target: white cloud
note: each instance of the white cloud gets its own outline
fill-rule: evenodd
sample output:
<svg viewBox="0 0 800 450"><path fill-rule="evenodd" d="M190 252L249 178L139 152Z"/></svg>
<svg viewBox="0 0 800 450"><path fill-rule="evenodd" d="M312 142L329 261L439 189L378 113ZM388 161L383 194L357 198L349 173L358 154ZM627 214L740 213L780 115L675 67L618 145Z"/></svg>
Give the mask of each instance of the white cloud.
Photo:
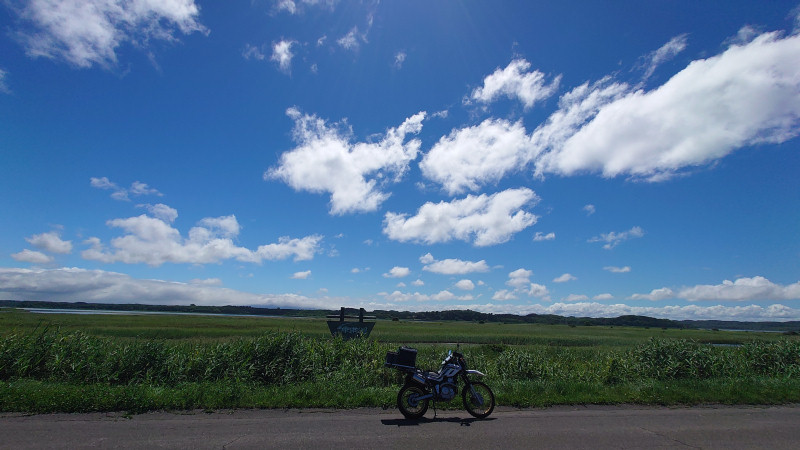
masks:
<svg viewBox="0 0 800 450"><path fill-rule="evenodd" d="M106 177L97 178L92 176L90 179L90 185L95 188L114 191L111 195L111 197L117 200L126 201L130 200L130 195L139 196L147 195L162 196L164 195L156 189L149 186L145 183L138 181L134 181L128 189L119 187L116 183L112 182Z"/></svg>
<svg viewBox="0 0 800 450"><path fill-rule="evenodd" d="M200 10L193 0L130 0L31 0L23 7L16 10L22 20L22 27L16 32L30 56L64 60L73 65L86 68L96 64L109 68L117 63L117 48L124 44L131 44L135 47L147 47L151 40L176 41L176 30L186 35L195 32L208 33L207 29L197 21Z"/></svg>
<svg viewBox="0 0 800 450"><path fill-rule="evenodd" d="M546 241L555 240L556 236L554 232L551 232L547 234L543 234L542 232L536 232L535 237L534 235L533 241L538 242Z"/></svg>
<svg viewBox="0 0 800 450"><path fill-rule="evenodd" d="M420 286L424 286L425 283L420 279L418 279L413 282L412 281L412 285L419 287Z"/></svg>
<svg viewBox="0 0 800 450"><path fill-rule="evenodd" d="M164 221L168 223L172 223L178 218L178 213L176 209L172 208L167 205L161 203L154 205L149 204L141 205L136 205L145 208L151 216Z"/></svg>
<svg viewBox="0 0 800 450"><path fill-rule="evenodd" d="M690 301L746 301L769 300L800 300L800 281L790 285L783 286L772 282L761 276L749 278L740 278L734 281L724 280L722 284L716 285L699 285L692 287L684 288L679 291L678 296Z"/></svg>
<svg viewBox="0 0 800 450"><path fill-rule="evenodd" d="M329 309L331 304L372 309L398 309L398 303L414 300L415 303L403 304L401 309L413 311L444 309L470 309L487 313L542 314L583 317L617 317L623 315L640 315L678 320L715 320L773 321L800 320L800 311L781 304L730 306L716 305L703 307L696 304L685 306L640 307L621 304L608 305L594 302L539 304L475 304L471 295L458 297L446 290L432 295L416 293L407 295L396 290L393 294L379 293L388 303L367 302L344 298L312 298L291 294L255 294L196 283L184 283L155 280L139 280L120 273L74 268L66 268L49 270L35 269L0 268L0 297L15 300L82 301L104 303L139 303L146 304L251 305L287 308L310 308ZM513 293L497 291L495 301L513 300ZM431 301L465 301L461 304L435 304ZM502 295L510 295L506 300Z"/></svg>
<svg viewBox="0 0 800 450"><path fill-rule="evenodd" d="M405 214L386 213L383 231L391 239L403 242L411 241L429 244L447 242L456 239L471 242L477 247L488 246L503 243L511 239L512 235L536 223L538 217L521 209L526 205L537 202L538 198L532 190L525 188L511 189L490 195L482 194L478 196L469 195L463 199L435 204L428 202L421 206L415 216L409 217Z"/></svg>
<svg viewBox="0 0 800 450"><path fill-rule="evenodd" d="M222 286L223 283L221 279L217 278L210 278L206 279L193 279L188 282L193 285L208 286Z"/></svg>
<svg viewBox="0 0 800 450"><path fill-rule="evenodd" d="M545 285L530 282L530 278L534 273L530 270L521 268L509 273L509 278L506 282L506 285L511 286L516 294L525 294L532 297L539 297L549 301L549 292ZM502 296L510 297L512 295L505 292Z"/></svg>
<svg viewBox="0 0 800 450"><path fill-rule="evenodd" d="M255 59L260 61L265 59L266 57L261 48L252 45L248 43L245 46L245 48L242 53L243 58L247 60L251 59Z"/></svg>
<svg viewBox="0 0 800 450"><path fill-rule="evenodd" d="M537 314L552 314L564 316L587 317L618 317L624 315L641 315L658 318L664 318L676 320L730 320L753 321L777 321L796 320L800 319L800 309L795 309L777 303L766 307L755 305L729 307L720 305L705 307L694 305L682 306L642 307L619 304L608 305L595 302L564 303L560 302L549 305L534 304L524 305L514 305L510 304L496 305L491 304L479 305L453 305L449 308L462 309L470 309L483 312L492 313Z"/></svg>
<svg viewBox="0 0 800 450"><path fill-rule="evenodd" d="M279 165L265 172L264 178L281 180L296 190L331 194L330 213L336 215L348 213L375 211L390 195L381 190L379 183L399 181L408 169L410 161L416 158L421 143L417 138L404 143L407 135L419 133L426 114L422 111L407 119L398 127L389 129L379 141L368 143L350 143L351 131L342 124L328 126L325 121L313 115L303 115L295 108L289 108L286 113L295 121L293 136L298 147L281 155Z"/></svg>
<svg viewBox="0 0 800 450"><path fill-rule="evenodd" d="M0 93L4 93L8 94L11 92L6 81L6 77L8 73L8 72L2 69L0 69Z"/></svg>
<svg viewBox="0 0 800 450"><path fill-rule="evenodd" d="M387 278L401 278L410 275L410 269L406 267L394 266L388 273L384 273L383 276Z"/></svg>
<svg viewBox="0 0 800 450"><path fill-rule="evenodd" d="M535 283L531 283L528 290L527 289L527 294L532 297L537 297L542 298L549 301L549 292L546 286L539 284Z"/></svg>
<svg viewBox="0 0 800 450"><path fill-rule="evenodd" d="M203 283L185 283L156 280L144 280L132 278L125 274L96 270L89 270L77 268L64 268L51 270L0 268L0 293L3 298L18 300L79 301L103 303L128 303L178 305L245 305L296 308L329 308L331 304L354 305L338 299L317 299L291 294L255 294L207 285Z"/></svg>
<svg viewBox="0 0 800 450"><path fill-rule="evenodd" d="M665 288L654 289L648 294L633 294L629 299L636 300L642 300L659 301L674 298L676 297L674 292L672 289L664 287Z"/></svg>
<svg viewBox="0 0 800 450"><path fill-rule="evenodd" d="M461 290L464 290L469 291L474 289L475 285L471 280L467 279L462 279L455 284L455 287Z"/></svg>
<svg viewBox="0 0 800 450"><path fill-rule="evenodd" d="M527 288L530 283L530 278L533 274L533 272L523 268L521 268L516 270L509 273L509 279L506 283L507 285L512 287L516 290Z"/></svg>
<svg viewBox="0 0 800 450"><path fill-rule="evenodd" d="M592 238L587 241L591 243L598 242L605 242L603 248L608 250L612 249L619 244L619 243L632 238L640 238L644 236L644 232L639 226L633 226L630 230L618 233L614 232L604 233L598 236Z"/></svg>
<svg viewBox="0 0 800 450"><path fill-rule="evenodd" d="M583 207L583 210L586 212L587 216L591 216L592 215L596 212L596 208L595 206L591 204L588 204Z"/></svg>
<svg viewBox="0 0 800 450"><path fill-rule="evenodd" d="M58 232L53 231L51 232L33 235L31 237L25 238L26 241L38 248L52 253L63 254L69 254L72 250L72 242L62 240Z"/></svg>
<svg viewBox="0 0 800 450"><path fill-rule="evenodd" d="M607 266L603 268L603 269L612 273L627 273L631 271L631 267L629 266L619 267L611 266Z"/></svg>
<svg viewBox="0 0 800 450"><path fill-rule="evenodd" d="M406 59L407 55L404 51L400 51L395 54L394 63L394 67L397 69L401 69L403 64Z"/></svg>
<svg viewBox="0 0 800 450"><path fill-rule="evenodd" d="M608 293L602 293L604 294L599 294L592 297L593 300L598 301L604 301L611 300L615 297L612 294Z"/></svg>
<svg viewBox="0 0 800 450"><path fill-rule="evenodd" d="M442 301L460 300L461 301L469 301L474 298L470 295L458 296L446 290L444 290L434 294L422 294L418 292L412 293L404 293L399 291L395 291L390 294L388 293L377 293L388 301L395 302L407 302L412 301L419 302Z"/></svg>
<svg viewBox="0 0 800 450"><path fill-rule="evenodd" d="M53 257L47 255L41 252L37 251L33 251L28 249L25 249L20 252L11 255L12 258L16 260L21 262L25 262L33 264L45 264L49 263L53 261Z"/></svg>
<svg viewBox="0 0 800 450"><path fill-rule="evenodd" d="M293 256L295 261L308 260L318 251L322 236L314 235L298 239L283 237L279 238L279 242L260 246L255 251L236 246L233 242L239 232L240 227L234 215L202 219L197 226L190 229L187 238L183 238L178 230L172 227L166 222L157 218L142 215L137 217L110 220L106 223L111 227L123 229L125 234L110 241L111 249L106 248L98 238L90 238L85 242L92 247L82 252L82 258L109 263L118 262L131 263L145 263L152 266L159 266L167 262L198 264L217 263L231 258L243 262L259 263L265 260L282 260Z"/></svg>
<svg viewBox="0 0 800 450"><path fill-rule="evenodd" d="M470 261L465 261L458 259L447 259L438 261L431 258L430 253L419 259L425 264L423 270L438 274L451 275L463 275L468 273L483 272L489 272L489 267L484 259L476 262Z"/></svg>
<svg viewBox="0 0 800 450"><path fill-rule="evenodd" d="M359 33L358 27L353 27L348 33L337 40L337 43L343 48L347 50L358 50L362 41L366 43L366 34Z"/></svg>
<svg viewBox="0 0 800 450"><path fill-rule="evenodd" d="M559 138L535 140L542 150L549 149L536 162L536 172L569 175L581 172L601 172L606 178L628 173L633 178L657 181L669 178L683 168L701 165L723 157L741 147L764 143L780 143L797 136L800 119L800 88L796 76L800 68L800 34L782 38L777 32L761 34L745 45L733 45L721 54L707 59L694 61L660 87L648 92L641 90L630 91L626 85L615 85L620 90L613 95L601 95L603 86L581 86L583 99L596 98L581 116L562 125L549 121L544 127L558 133ZM574 104L562 97L563 106Z"/></svg>
<svg viewBox="0 0 800 450"><path fill-rule="evenodd" d="M643 77L646 79L651 76L659 65L673 58L679 53L686 49L687 41L687 34L682 34L673 38L661 47L648 55L647 56L643 65L645 73Z"/></svg>
<svg viewBox="0 0 800 450"><path fill-rule="evenodd" d="M510 62L506 68L502 69L498 68L495 72L484 79L483 86L475 89L471 95L471 99L484 103L489 103L504 95L510 99L517 99L524 104L525 109L532 107L535 103L551 96L557 90L561 77L557 76L549 85L545 85L545 75L538 71L529 72L531 64L523 59L517 59Z"/></svg>
<svg viewBox="0 0 800 450"><path fill-rule="evenodd" d="M282 40L273 44L272 49L272 54L270 60L277 63L281 71L287 73L291 72L291 62L294 55L291 50L292 47L296 42L292 40Z"/></svg>
<svg viewBox="0 0 800 450"><path fill-rule="evenodd" d="M576 277L568 273L565 273L560 276L554 279L553 278L553 282L560 283L562 283L575 280L577 279Z"/></svg>
<svg viewBox="0 0 800 450"><path fill-rule="evenodd" d="M535 157L529 138L521 121L513 123L503 119L487 119L478 125L451 131L449 135L443 136L423 158L419 165L425 177L440 184L451 195L461 193L467 190L477 191L483 185L496 182L510 172L519 170Z"/></svg>
<svg viewBox="0 0 800 450"><path fill-rule="evenodd" d="M303 280L308 279L311 275L311 270L309 270L305 271L296 272L290 277L293 279L299 279Z"/></svg>
<svg viewBox="0 0 800 450"><path fill-rule="evenodd" d="M492 300L497 301L507 301L516 300L518 297L511 291L504 289L502 290L496 291L492 297Z"/></svg>

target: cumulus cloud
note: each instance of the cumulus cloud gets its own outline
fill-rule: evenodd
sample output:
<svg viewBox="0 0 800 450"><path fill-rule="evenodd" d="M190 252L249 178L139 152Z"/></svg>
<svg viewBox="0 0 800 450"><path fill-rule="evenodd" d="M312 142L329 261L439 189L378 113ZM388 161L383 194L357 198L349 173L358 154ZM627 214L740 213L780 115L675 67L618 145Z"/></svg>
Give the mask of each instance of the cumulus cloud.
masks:
<svg viewBox="0 0 800 450"><path fill-rule="evenodd" d="M534 156L529 137L521 121L513 122L502 119L488 119L477 125L452 131L449 135L442 137L423 158L419 165L425 177L442 185L449 194L458 194L467 190L476 191L483 185L497 182L510 172L519 170L527 164Z"/></svg>
<svg viewBox="0 0 800 450"><path fill-rule="evenodd" d="M593 300L598 301L604 301L611 300L615 297L612 294L608 293L602 293L604 294L599 294L592 297Z"/></svg>
<svg viewBox="0 0 800 450"><path fill-rule="evenodd" d="M457 259L453 259L435 260L432 255L429 253L420 258L420 262L424 264L423 270L438 274L451 275L463 275L468 273L483 272L489 272L489 267L484 259L476 262Z"/></svg>
<svg viewBox="0 0 800 450"><path fill-rule="evenodd" d="M630 230L621 232L613 232L605 233L587 240L591 243L598 242L604 242L603 248L608 250L612 249L622 242L632 238L639 238L644 236L644 231L639 226L633 226Z"/></svg>
<svg viewBox="0 0 800 450"><path fill-rule="evenodd" d="M732 307L719 305L704 307L696 305L681 306L643 307L620 304L609 305L596 302L585 302L569 303L559 302L548 305L537 304L519 305L506 304L456 305L449 307L456 309L470 309L490 313L539 314L552 314L564 316L585 317L618 317L624 315L639 315L677 320L728 320L751 321L783 321L800 319L800 309L796 309L780 304L775 304L764 307L759 305L737 306Z"/></svg>
<svg viewBox="0 0 800 450"><path fill-rule="evenodd" d="M588 101L591 107L584 109L584 113L562 125L551 119L543 126L558 136L553 139L535 139L543 154L536 160L536 173L570 175L581 172L600 172L605 178L626 174L634 178L655 181L667 179L683 168L701 165L723 157L741 147L764 143L780 143L797 136L800 119L800 87L796 75L800 69L800 34L782 38L778 32L760 34L749 43L731 46L721 54L706 59L694 61L664 84L652 91L632 90L627 85L602 83L591 86L585 85L567 95L575 98L566 101L562 96L562 106L557 114L569 115L570 108ZM610 96L602 91L611 87L616 89Z"/></svg>
<svg viewBox="0 0 800 450"><path fill-rule="evenodd" d="M690 301L745 301L768 300L800 300L800 281L785 286L774 283L761 276L749 278L739 278L734 281L724 280L720 285L700 285L680 289L678 296Z"/></svg>
<svg viewBox="0 0 800 450"><path fill-rule="evenodd" d="M89 238L86 242L92 247L82 252L82 258L108 263L119 262L132 264L143 263L156 267L168 262L198 264L217 263L229 259L233 259L243 262L259 263L265 260L280 260L292 257L297 261L312 259L314 254L318 252L322 236L314 235L298 239L283 237L279 238L279 242L260 246L255 250L236 246L233 241L238 235L240 227L234 215L203 219L194 227L189 230L188 237L182 237L180 232L162 219L142 215L137 217L110 220L106 223L111 227L122 229L125 235L111 239L109 249L96 237Z"/></svg>
<svg viewBox="0 0 800 450"><path fill-rule="evenodd" d="M95 188L106 190L113 190L111 197L117 200L125 201L129 201L131 195L136 196L152 195L157 196L163 196L163 194L156 189L151 187L145 183L138 181L134 181L129 188L123 188L111 181L106 177L90 177L90 185Z"/></svg>
<svg viewBox="0 0 800 450"><path fill-rule="evenodd" d="M24 239L39 249L52 253L63 254L69 254L72 250L72 242L62 240L59 233L53 230L52 232L36 234Z"/></svg>
<svg viewBox="0 0 800 450"><path fill-rule="evenodd" d="M596 212L596 208L595 206L591 204L588 204L583 207L583 210L586 212L587 216L591 216L592 215Z"/></svg>
<svg viewBox="0 0 800 450"><path fill-rule="evenodd" d="M515 300L519 297L512 291L504 289L495 292L492 297L492 300L497 301L508 301Z"/></svg>
<svg viewBox="0 0 800 450"><path fill-rule="evenodd" d="M387 278L401 278L410 275L410 268L405 267L394 266L388 273L384 273L383 276Z"/></svg>
<svg viewBox="0 0 800 450"><path fill-rule="evenodd" d="M631 271L631 267L629 266L620 267L612 266L607 266L603 268L603 269L612 273L627 273Z"/></svg>
<svg viewBox="0 0 800 450"><path fill-rule="evenodd" d="M537 70L529 72L531 64L523 59L517 59L510 62L506 68L502 69L498 68L495 72L485 78L482 86L473 90L470 98L481 103L489 103L494 101L498 98L504 96L510 99L517 99L524 105L525 109L531 108L535 103L551 96L558 88L561 76L557 76L547 85L545 81L545 75Z"/></svg>
<svg viewBox="0 0 800 450"><path fill-rule="evenodd" d="M152 204L137 205L137 206L145 208L151 216L161 220L168 223L173 223L177 219L178 215L177 210L164 204L158 203L160 204L150 205Z"/></svg>
<svg viewBox="0 0 800 450"><path fill-rule="evenodd" d="M3 298L18 300L41 300L67 302L81 301L101 303L127 303L177 305L242 305L296 308L330 308L330 304L341 304L339 299L317 299L291 294L255 294L209 285L215 283L186 283L156 280L146 280L136 279L124 274L99 270L89 270L77 268L65 268L48 270L30 269L0 268L0 293Z"/></svg>
<svg viewBox="0 0 800 450"><path fill-rule="evenodd" d="M442 201L436 204L428 202L419 208L416 215L410 217L406 214L388 212L385 216L383 232L391 239L403 242L413 241L429 244L447 242L455 239L473 243L477 247L489 246L506 242L511 239L512 235L536 223L538 217L522 209L525 205L538 203L538 197L532 190L525 188L511 189L490 195L482 194L478 196L469 195L463 199L446 202Z"/></svg>
<svg viewBox="0 0 800 450"><path fill-rule="evenodd" d="M462 279L455 284L455 287L461 290L464 290L469 291L474 289L475 285L471 280L467 279Z"/></svg>
<svg viewBox="0 0 800 450"><path fill-rule="evenodd" d="M117 49L125 43L140 48L146 48L151 40L176 41L175 33L190 34L194 32L208 33L207 29L198 22L200 10L193 0L134 0L130 1L116 0L31 0L22 7L13 9L22 20L16 34L24 46L29 56L63 60L77 67L87 68L95 64L105 67L111 67L117 63Z"/></svg>
<svg viewBox="0 0 800 450"><path fill-rule="evenodd" d="M12 258L18 261L23 262L34 264L45 264L49 263L53 261L53 257L45 254L41 252L25 249L20 252L12 254L11 255Z"/></svg>
<svg viewBox="0 0 800 450"><path fill-rule="evenodd" d="M287 113L295 122L293 137L298 146L294 149L282 154L278 166L270 169L264 175L264 179L276 179L284 182L294 189L318 193L330 193L330 213L336 215L349 213L375 211L390 195L382 191L381 184L400 180L409 167L409 163L416 158L421 143L417 138L404 143L407 135L420 133L426 113L420 112L407 119L398 127L389 129L379 141L350 143L351 131L343 124L328 125L325 121L313 115L302 114L297 108L288 108Z"/></svg>
<svg viewBox="0 0 800 450"><path fill-rule="evenodd" d="M311 275L311 270L309 270L305 271L296 272L290 277L293 279L300 279L304 280L309 278Z"/></svg>
<svg viewBox="0 0 800 450"><path fill-rule="evenodd" d="M282 40L273 44L272 49L272 54L270 60L277 63L281 71L287 73L291 72L291 62L294 55L291 50L293 45L297 42L292 40Z"/></svg>
<svg viewBox="0 0 800 450"><path fill-rule="evenodd" d="M568 273L565 273L560 276L553 279L553 282L558 283L562 283L575 280L577 279L576 277Z"/></svg>
<svg viewBox="0 0 800 450"><path fill-rule="evenodd" d="M378 293L378 295L382 296L385 300L393 302L398 302L402 303L412 301L419 302L442 301L460 300L461 301L469 301L474 298L470 295L457 296L446 289L435 294L423 294L418 292L412 293L404 293L400 291L395 291L391 293Z"/></svg>
<svg viewBox="0 0 800 450"><path fill-rule="evenodd" d="M533 241L538 242L546 241L555 240L556 236L554 232L549 232L551 233L544 234L541 232L536 232L534 236Z"/></svg>
<svg viewBox="0 0 800 450"><path fill-rule="evenodd" d="M673 290L665 287L666 288L661 288L652 290L649 294L633 294L629 299L636 300L645 300L658 301L662 300L675 298L675 294Z"/></svg>
<svg viewBox="0 0 800 450"><path fill-rule="evenodd" d="M509 278L506 282L507 285L513 288L513 292L519 294L524 294L533 297L538 297L549 300L549 292L545 285L530 282L530 278L534 273L530 270L521 268L509 273ZM495 294L496 295L510 298L513 294L505 292L501 295Z"/></svg>

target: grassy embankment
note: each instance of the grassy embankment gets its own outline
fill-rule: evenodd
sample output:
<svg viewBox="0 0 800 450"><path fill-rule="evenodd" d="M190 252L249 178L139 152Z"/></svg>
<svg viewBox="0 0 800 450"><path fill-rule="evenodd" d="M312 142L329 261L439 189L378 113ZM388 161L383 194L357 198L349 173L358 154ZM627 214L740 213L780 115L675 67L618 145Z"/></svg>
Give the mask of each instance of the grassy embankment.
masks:
<svg viewBox="0 0 800 450"><path fill-rule="evenodd" d="M725 332L628 328L452 323L379 322L371 339L346 342L329 338L325 321L304 319L155 315L138 316L44 315L10 311L0 313L0 410L33 412L265 407L322 407L392 406L401 381L398 372L382 368L385 352L401 344L414 344L419 350L418 365L434 369L450 345L436 343L460 342L470 365L489 374L485 381L494 388L499 404L525 406L584 403L639 403L664 404L729 403L780 403L800 401L800 340L771 333ZM713 347L706 343L744 344L738 347ZM460 409L460 401L449 404Z"/></svg>

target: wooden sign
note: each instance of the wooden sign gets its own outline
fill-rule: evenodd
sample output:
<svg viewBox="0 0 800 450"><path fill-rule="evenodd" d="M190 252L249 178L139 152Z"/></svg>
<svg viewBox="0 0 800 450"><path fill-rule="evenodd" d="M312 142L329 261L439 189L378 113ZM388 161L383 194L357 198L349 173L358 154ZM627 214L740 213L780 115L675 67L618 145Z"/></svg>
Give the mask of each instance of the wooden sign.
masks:
<svg viewBox="0 0 800 450"><path fill-rule="evenodd" d="M345 307L342 307L339 315L329 315L328 318L338 318L338 321L327 321L332 336L340 336L345 340L361 337L368 337L376 322L364 322L364 318L375 319L374 316L364 316L365 310L360 307L359 316L345 316ZM358 318L359 322L347 322L344 318Z"/></svg>

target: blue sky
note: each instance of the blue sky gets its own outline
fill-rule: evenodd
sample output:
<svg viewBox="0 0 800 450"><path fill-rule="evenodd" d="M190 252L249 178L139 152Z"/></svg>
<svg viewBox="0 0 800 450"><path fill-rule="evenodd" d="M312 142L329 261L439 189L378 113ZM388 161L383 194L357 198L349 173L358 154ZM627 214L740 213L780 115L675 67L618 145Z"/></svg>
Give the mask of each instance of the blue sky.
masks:
<svg viewBox="0 0 800 450"><path fill-rule="evenodd" d="M606 316L637 314L678 319L800 320L800 22L797 2L658 2L470 2L301 0L214 2L195 0L131 1L111 0L10 0L0 5L0 231L0 299L178 304L227 304L336 309L341 306L404 310L470 309L489 312Z"/></svg>

